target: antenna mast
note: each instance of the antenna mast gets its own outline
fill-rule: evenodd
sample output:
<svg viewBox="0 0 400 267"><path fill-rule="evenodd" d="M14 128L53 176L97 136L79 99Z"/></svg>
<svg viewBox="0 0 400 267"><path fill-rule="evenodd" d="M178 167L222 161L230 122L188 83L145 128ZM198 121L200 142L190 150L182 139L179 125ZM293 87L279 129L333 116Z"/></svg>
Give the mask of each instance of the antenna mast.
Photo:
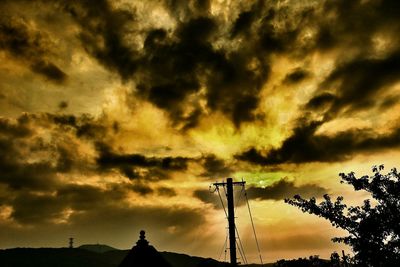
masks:
<svg viewBox="0 0 400 267"><path fill-rule="evenodd" d="M73 248L74 238L70 237L72 238L69 238L69 248L72 249Z"/></svg>

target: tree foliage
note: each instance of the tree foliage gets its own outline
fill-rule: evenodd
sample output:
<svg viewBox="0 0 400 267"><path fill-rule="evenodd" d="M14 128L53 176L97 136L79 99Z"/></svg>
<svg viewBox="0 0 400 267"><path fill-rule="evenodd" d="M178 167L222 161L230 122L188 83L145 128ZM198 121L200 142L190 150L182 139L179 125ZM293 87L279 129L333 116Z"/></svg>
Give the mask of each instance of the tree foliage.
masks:
<svg viewBox="0 0 400 267"><path fill-rule="evenodd" d="M339 196L333 201L328 195L324 195L324 201L317 204L315 197L307 200L298 195L291 199L285 199L285 202L299 208L304 212L310 213L329 220L333 226L346 230L350 235L343 237L338 237L331 239L335 242L342 242L352 247L354 254L354 262L356 266L400 266L400 175L395 168L386 174L382 173L384 166L373 166L371 176L366 175L359 178L356 177L354 172L346 174L340 172L341 183L345 183L353 186L354 190L358 191L362 190L368 192L372 197L372 199L366 199L361 206L352 206L348 207L343 202L343 197Z"/></svg>
<svg viewBox="0 0 400 267"><path fill-rule="evenodd" d="M279 260L272 266L275 267L331 267L330 261L326 260L320 259L318 255L313 255L315 256L311 256L307 259L308 258L301 258L289 260Z"/></svg>

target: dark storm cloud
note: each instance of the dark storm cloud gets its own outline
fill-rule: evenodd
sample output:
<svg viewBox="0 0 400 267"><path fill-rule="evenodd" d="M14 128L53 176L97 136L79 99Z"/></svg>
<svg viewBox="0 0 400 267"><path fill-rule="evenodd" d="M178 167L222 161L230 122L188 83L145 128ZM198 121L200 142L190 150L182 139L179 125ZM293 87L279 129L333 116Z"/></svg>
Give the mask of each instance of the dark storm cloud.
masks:
<svg viewBox="0 0 400 267"><path fill-rule="evenodd" d="M98 222L100 228L108 225L135 224L141 224L146 226L155 225L161 232L166 231L168 227L176 227L176 232L187 232L201 224L204 223L205 219L201 212L194 209L176 206L168 207L144 207L128 205L124 200L129 190L129 186L116 185L103 188L87 185L67 184L60 187L55 194L45 194L39 195L26 192L17 194L13 200L7 202L14 208L10 217L20 224L36 226L46 224L55 224L61 220L67 219L72 227L77 226L92 225L93 220ZM75 212L69 217L64 217L67 210Z"/></svg>
<svg viewBox="0 0 400 267"><path fill-rule="evenodd" d="M251 187L247 189L247 194L249 199L270 200L282 200L289 197L292 197L297 194L308 198L309 197L321 196L327 193L327 190L324 188L314 184L307 184L296 186L293 181L289 181L286 179L282 179L269 186L263 188L257 187Z"/></svg>
<svg viewBox="0 0 400 267"><path fill-rule="evenodd" d="M183 20L193 17L197 17L209 14L212 0L166 0L161 2L170 15L176 18Z"/></svg>
<svg viewBox="0 0 400 267"><path fill-rule="evenodd" d="M315 110L327 107L331 107L330 106L337 98L336 96L330 93L326 92L325 93L321 93L315 96L311 99L310 99L306 105L306 108L311 110Z"/></svg>
<svg viewBox="0 0 400 267"><path fill-rule="evenodd" d="M113 152L106 144L98 142L97 145L98 156L96 162L100 170L117 169L125 176L132 180L136 179L141 180L155 181L169 179L169 173L173 171L183 171L187 170L189 162L193 160L192 158L182 157L150 157L140 154L121 154Z"/></svg>
<svg viewBox="0 0 400 267"><path fill-rule="evenodd" d="M309 77L310 73L306 70L300 68L293 70L291 73L287 74L283 81L284 83L289 84L295 84L300 82L304 80Z"/></svg>
<svg viewBox="0 0 400 267"><path fill-rule="evenodd" d="M49 161L35 162L24 162L24 148L30 144L27 140L33 132L33 131L24 121L22 116L18 122L11 122L10 120L2 119L0 121L0 183L8 186L12 189L18 189L29 188L33 189L50 188L56 184L56 180L52 177L54 170L54 168Z"/></svg>
<svg viewBox="0 0 400 267"><path fill-rule="evenodd" d="M231 172L233 171L231 167L223 160L218 158L214 155L209 154L211 155L206 155L202 157L200 162L205 170L201 175L210 178L215 178L228 177Z"/></svg>
<svg viewBox="0 0 400 267"><path fill-rule="evenodd" d="M35 115L26 114L17 119L0 119L0 184L7 193L1 193L1 203L13 208L10 217L18 224L34 226L46 224L55 224L69 220L68 214L72 211L78 213L78 217L84 214L85 220L91 220L89 213L96 217L93 210L100 211L111 209L118 211L136 213L136 207L125 211L124 204L128 196L133 192L144 198L155 191L148 184L141 181L129 181L117 183L104 183L102 187L86 184L73 184L60 178L59 175L77 173L96 174L97 170L88 162L76 155L77 149L73 142L65 142L61 141L76 136L76 126L85 121L87 117L59 116L47 114ZM170 158L159 160L153 158L147 161L141 158L136 162L140 165L164 167L173 170L183 167ZM171 197L175 194L174 190L166 187L161 187L157 189L157 194L167 197ZM197 217L197 212L180 208L178 214L189 217L193 215L201 222L203 217ZM53 139L50 143L44 141L40 132L64 138ZM175 212L161 207L158 211L166 216ZM71 218L77 225L82 222L75 218ZM186 223L175 222L178 228ZM43 159L43 153L48 154ZM56 124L54 119L58 119ZM29 159L33 157L33 162Z"/></svg>
<svg viewBox="0 0 400 267"><path fill-rule="evenodd" d="M133 184L127 183L125 184L109 184L102 188L96 186L90 185L68 184L64 184L59 187L56 192L54 196L56 202L62 202L64 206L72 209L76 211L85 211L89 210L93 208L100 208L101 206L112 205L117 204L123 201L126 197L129 191L132 187Z"/></svg>
<svg viewBox="0 0 400 267"><path fill-rule="evenodd" d="M215 209L222 209L223 207L220 199L217 193L212 193L208 190L195 190L193 193L193 197L196 198L205 203L212 204Z"/></svg>
<svg viewBox="0 0 400 267"><path fill-rule="evenodd" d="M67 101L62 101L58 103L58 107L60 110L67 109L69 104L68 103Z"/></svg>
<svg viewBox="0 0 400 267"><path fill-rule="evenodd" d="M233 52L228 55L228 51L214 48L212 44L218 32L218 26L215 19L209 17L191 18L185 22L180 23L175 32L176 40L170 38L159 29L148 34L145 43L146 58L143 58L144 65L142 71L144 76L138 85L138 92L159 107L168 110L174 121L185 121L185 127L196 125L198 119L202 113L197 103L193 103L193 111L188 115L182 116L190 96L198 93L204 85L207 90L205 96L209 108L214 111L218 110L224 112L238 127L242 122L254 120L253 112L258 105L258 94L264 81L266 80L269 69L263 60L258 62L257 70L248 70L249 60L243 51Z"/></svg>
<svg viewBox="0 0 400 267"><path fill-rule="evenodd" d="M175 226L184 228L204 222L204 218L198 210L182 207L147 207L131 206L124 202L130 190L137 189L133 184L127 183L125 184L111 184L104 188L90 185L66 184L61 185L54 191L48 192L45 194L37 194L26 191L22 192L15 192L13 199L6 199L6 204L10 205L14 208L11 216L16 222L26 225L54 224L61 220L68 219L72 225L77 224L77 225L99 219L106 220L121 220L121 222L140 222L144 224L159 224L166 227ZM143 196L149 193L144 191L145 185L137 192ZM65 212L69 210L74 212L70 218L65 218ZM160 190L168 193L170 197L172 191L164 188ZM111 219L112 214L119 218ZM162 222L157 221L156 217L160 218ZM173 216L181 216L174 219ZM135 220L131 221L133 215ZM185 231L191 230L188 227Z"/></svg>
<svg viewBox="0 0 400 267"><path fill-rule="evenodd" d="M295 128L292 135L283 141L282 145L279 148L268 151L262 151L252 148L234 157L240 160L262 165L289 163L322 162L342 161L347 160L356 153L370 153L375 151L394 148L400 146L400 127L389 133L383 134L379 134L369 129L357 129L339 132L331 136L315 134L322 122L314 122L302 124Z"/></svg>
<svg viewBox="0 0 400 267"><path fill-rule="evenodd" d="M384 110L388 109L392 107L398 103L399 103L400 99L400 96L396 95L389 95L391 96L384 97L380 103L380 105L379 103L381 109Z"/></svg>
<svg viewBox="0 0 400 267"><path fill-rule="evenodd" d="M0 135L2 143L2 152L4 174L2 180L14 188L53 185L51 181L55 182L57 173L69 173L79 171L92 173L97 172L101 173L105 171L116 170L126 177L132 180L138 180L130 190L143 195L151 194L155 191L142 181L149 182L170 179L172 172L178 171L182 172L187 170L189 163L197 163L204 167L205 172L201 175L213 175L226 176L231 170L227 163L211 154L205 156L189 158L190 157L170 156L158 157L132 153L116 153L106 142L108 134L112 134L114 127L110 126L108 131L106 124L100 120L96 120L90 116L86 115L77 116L64 114L26 114L16 120L0 119ZM82 142L94 145L96 149L95 164L87 159L83 160L75 153L79 145L76 141L65 141L69 138L74 138L74 136ZM25 162L26 154L24 147L30 150L31 154L40 153L48 153L51 157L39 161ZM45 141L39 132L43 130L52 136L64 137L50 142ZM159 194L172 195L173 191L161 190Z"/></svg>
<svg viewBox="0 0 400 267"><path fill-rule="evenodd" d="M57 1L62 10L66 11L81 27L80 38L87 52L96 58L108 68L119 73L124 80L127 80L137 68L136 56L133 45L126 42L124 35L132 30L131 27L134 26L134 12L131 10L119 10L113 9L111 4L105 0L74 0L69 2L61 1Z"/></svg>
<svg viewBox="0 0 400 267"><path fill-rule="evenodd" d="M144 207L138 206L105 206L97 209L91 209L86 212L73 215L70 222L73 226L82 227L87 229L92 233L99 230L105 231L109 231L113 233L119 232L117 228L124 229L120 232L121 236L126 235L127 229L136 228L137 233L140 230L145 229L155 236L166 237L173 242L173 240L184 238L184 235L192 232L206 223L205 216L201 210L184 207L176 206L163 207L159 206L148 206ZM98 222L93 226L93 221ZM90 224L90 229L87 228ZM186 241L191 242L190 239Z"/></svg>
<svg viewBox="0 0 400 267"><path fill-rule="evenodd" d="M316 23L319 23L317 35L315 39L316 48L321 50L334 49L343 46L343 48L348 49L352 47L357 49L359 53L371 52L370 50L373 45L373 38L375 33L385 33L394 34L399 28L400 24L398 20L398 12L400 12L400 6L397 0L367 1L358 0L352 1L340 0L338 1L326 1L323 3L321 13L318 15ZM391 36L391 38L397 38L396 34Z"/></svg>
<svg viewBox="0 0 400 267"><path fill-rule="evenodd" d="M396 36L400 26L398 19L399 3L393 0L373 1L354 0L350 5L347 1L310 1L306 3L274 3L262 1L254 1L244 5L232 4L226 15L232 19L225 20L210 13L211 1L164 1L160 2L176 26L169 28L154 27L141 20L138 9L127 5L118 6L107 0L61 1L51 1L41 0L42 5L52 6L56 12L66 12L80 28L79 38L85 51L107 68L119 74L124 81L133 80L135 85L130 95L144 99L167 112L176 127L185 130L195 127L206 113L218 111L224 113L238 128L242 123L250 122L263 117L257 110L260 103L260 92L268 80L271 67L271 56L280 55L285 57L306 58L317 51L340 50L337 65L318 91L315 98L326 92L336 96L331 112L339 111L351 105L355 109L369 107L379 91L398 80L397 54L374 56L377 34L381 34L395 44L400 40ZM54 81L63 81L66 77L62 70L46 58L47 51L43 41L45 35L38 31L34 33L25 22L2 23L1 46L13 55L28 59L32 70ZM312 74L300 69L288 74L284 81L288 83L300 82ZM368 78L364 82L363 77L372 77L371 73L378 77L370 83ZM361 100L353 97L362 94ZM354 73L353 80L348 73ZM151 8L151 2L146 8Z"/></svg>
<svg viewBox="0 0 400 267"><path fill-rule="evenodd" d="M82 158L76 154L79 145L72 136L77 135L76 125L80 125L88 119L85 116L81 117L76 117L72 116L68 117L62 116L57 118L63 118L63 123L55 123L55 119L58 115L42 114L25 114L16 119L10 119L0 118L0 183L6 185L13 190L23 190L27 189L35 191L50 190L55 188L61 184L56 174L65 174L79 171L94 172L93 164L89 162L87 158ZM74 124L74 128L69 126ZM67 125L65 121L69 122Z"/></svg>
<svg viewBox="0 0 400 267"><path fill-rule="evenodd" d="M3 246L27 246L27 240L33 240L30 246L48 246L52 244L55 246L66 239L66 232L70 233L74 233L74 237L80 242L96 243L98 240L102 243L112 244L116 242L115 240L124 240L118 245L128 249L138 240L139 230L146 230L146 238L158 249L165 249L178 248L193 241L193 232L207 224L204 214L199 210L177 206L164 207L158 206L147 207L133 206L110 206L106 205L99 208L93 209L87 212L81 212L76 214L72 214L68 223L52 224L46 223L36 224L29 227L25 227L23 231L19 227L4 225L0 228L1 241Z"/></svg>
<svg viewBox="0 0 400 267"><path fill-rule="evenodd" d="M321 13L316 17L319 21L315 43L315 49L323 51L330 50L337 50L339 55L331 72L321 84L315 95L309 102L308 107L313 108L323 107L328 108L326 115L327 120L339 116L344 112L351 113L372 108L381 105L380 109L387 106L377 99L393 85L399 81L400 67L400 53L399 49L400 39L398 35L400 28L400 22L397 15L400 10L400 5L398 1L389 0L377 1L364 1L358 0L350 2L342 0L338 1L327 1L323 4ZM391 44L387 48L377 53L377 43L378 39Z"/></svg>
<svg viewBox="0 0 400 267"><path fill-rule="evenodd" d="M212 204L212 206L216 209L223 209L223 208L227 209L226 192L221 186L218 190L219 190L219 194L218 195L218 191L204 190L200 189L194 191L193 193L193 197L207 204ZM239 189L234 189L234 193L233 191L235 201L235 205L236 207L245 205L246 204L245 199L245 191L241 189L237 188ZM221 201L222 198L222 203Z"/></svg>
<svg viewBox="0 0 400 267"><path fill-rule="evenodd" d="M153 193L154 190L150 187L142 183L136 183L131 186L132 191L133 191L139 194L140 195L145 196Z"/></svg>
<svg viewBox="0 0 400 267"><path fill-rule="evenodd" d="M0 136L4 137L5 136L12 136L15 138L21 138L26 137L32 134L33 131L30 128L26 120L26 116L21 116L16 122L12 122L11 120L4 118L0 118Z"/></svg>
<svg viewBox="0 0 400 267"><path fill-rule="evenodd" d="M0 21L0 50L3 50L7 52L14 58L29 66L30 70L38 74L39 74L53 82L62 83L67 79L67 75L57 66L48 60L48 54L52 53L53 48L49 46L49 42L44 34L37 30L32 29L22 18L11 18L8 16L4 16ZM3 3L0 3L0 7L2 7Z"/></svg>
<svg viewBox="0 0 400 267"><path fill-rule="evenodd" d="M150 183L171 178L172 172L178 171L182 172L188 170L188 163L197 163L202 166L208 174L215 174L224 175L230 170L224 161L210 155L195 158L179 157L163 157L147 156L140 154L123 154L114 152L103 140L107 133L101 122L87 116L57 115L47 114L26 114L14 120L10 119L0 119L0 168L2 172L0 176L0 183L13 191L49 193L57 192L57 198L63 199L72 205L71 199L77 199L79 195L83 196L90 202L101 196L105 196L105 192L100 192L97 188L67 185L60 179L59 175L70 175L74 173L90 175L116 170L129 179L119 187L115 187L112 191L119 192L122 196L127 192L133 192L143 196L155 194L166 197L172 197L177 194L172 188L164 187L152 187ZM98 150L93 162L84 155L76 155L79 145L75 138L85 143L94 145ZM50 141L42 134L51 136ZM69 206L74 209L79 209L79 206ZM37 200L42 202L42 197ZM32 198L37 195L33 194Z"/></svg>
<svg viewBox="0 0 400 267"><path fill-rule="evenodd" d="M259 44L262 50L281 54L287 54L296 53L296 49L295 45L301 46L297 41L301 32L302 27L307 19L308 15L312 14L312 10L305 10L300 13L295 15L293 14L290 15L296 16L296 20L292 21L288 20L288 23L285 28L279 30L276 26L275 23L281 19L279 18L286 17L289 15L285 9L277 10L271 8L262 20L262 24L258 30L258 34L260 34Z"/></svg>
<svg viewBox="0 0 400 267"><path fill-rule="evenodd" d="M305 122L300 117L298 125L293 129L293 134L286 139L279 148L268 151L260 151L254 148L250 148L242 154L235 156L239 159L259 164L301 163L308 162L326 162L347 160L357 153L364 153L397 147L399 143L399 130L395 129L391 133L379 134L372 129L353 129L328 136L315 134L317 130L326 122L339 118L344 114L351 115L357 112L374 108L385 109L392 107L397 98L392 93L386 94L400 79L400 53L398 49L399 39L397 33L400 28L400 24L395 13L400 10L399 2L393 1L353 1L349 6L347 1L326 1L323 6L323 14L315 14L320 23L315 41L316 45L313 49L323 50L336 49L341 57L337 58L333 69L320 84L314 95L305 105L305 109L311 112L309 115L316 113L323 117L322 121ZM374 38L378 33L395 47L376 56Z"/></svg>
<svg viewBox="0 0 400 267"><path fill-rule="evenodd" d="M161 50L165 56L175 48L187 55L200 48L202 52L186 61L187 72L179 72L180 68L171 68L172 72L188 78L184 82L177 80L164 86L138 90L152 95L153 103L164 109L184 103L187 96L198 91L197 77L205 79L207 104L211 110L220 110L230 117L236 126L246 121L254 120L257 116L252 112L258 107L259 101L258 93L262 85L267 81L269 70L268 60L270 55L275 54L292 57L303 58L317 51L322 52L329 50L341 50L331 73L321 85L317 93L310 101L308 106L315 109L331 104L330 118L341 110L349 112L372 107L378 94L398 81L399 73L399 53L388 49L386 54L374 56L376 47L376 36L380 34L394 44L399 43L397 33L400 29L400 24L396 16L400 8L398 2L392 0L376 1L354 1L350 4L346 1L327 1L306 6L283 4L279 7L258 0L247 8L234 10L239 13L230 25L225 25L212 16L194 16L190 8L185 10L186 15L173 34L158 29L148 36L149 50L154 57ZM312 75L303 69L298 69L288 74L284 80L288 84L300 82ZM236 43L240 39L238 50L232 50L210 46L212 40ZM194 36L201 37L191 39L181 35L181 29L190 28ZM149 70L147 84L154 82L154 73L160 72L161 68ZM259 65L257 70L245 68L252 64L244 59L254 58ZM172 98L161 103L154 95L161 96L163 91ZM203 66L212 71L213 77L204 76L201 70ZM230 28L229 38L222 34L222 27ZM174 58L178 58L181 53L169 53ZM178 37L179 41L171 41L171 35ZM198 26L203 24L202 31L197 33ZM192 45L186 46L188 40L192 40ZM178 108L178 114L183 113ZM170 65L162 64L157 67Z"/></svg>
<svg viewBox="0 0 400 267"><path fill-rule="evenodd" d="M227 177L233 170L226 161L218 158L214 155L210 154L199 157L154 157L150 157L140 154L121 154L113 152L108 146L103 143L97 143L97 149L99 154L96 162L100 170L116 169L125 176L132 180L141 180L156 181L170 178L170 172L175 171L187 171L189 163L197 163L204 168L204 171L198 175L209 178Z"/></svg>
<svg viewBox="0 0 400 267"><path fill-rule="evenodd" d="M190 100L192 96L200 93L200 89L205 87L204 97L207 101L207 107L213 111L223 111L238 127L243 122L255 120L258 116L254 112L259 104L259 93L268 78L269 68L269 56L274 53L296 54L302 50L303 55L311 52L309 43L300 38L304 30L316 28L318 34L309 40L310 43L316 41L315 48L332 47L341 40L355 39L356 43L371 44L365 40L373 32L378 32L384 27L394 28L390 23L394 14L387 6L398 7L391 0L378 3L354 1L349 7L358 18L368 17L370 21L377 21L372 28L363 23L353 23L354 15L349 16L344 1L325 2L320 10L316 7L304 7L295 9L283 4L279 9L273 5L258 1L243 10L238 9L236 19L230 23L223 23L208 12L210 1L197 2L173 1L165 1L164 5L178 24L175 29L151 28L144 28L135 11L129 8L117 9L107 1L93 1L85 0L58 4L81 26L80 38L85 49L103 65L119 73L124 80L134 80L136 84L136 94L168 112L174 123L183 129L195 127L203 114L203 109L198 102ZM359 77L380 68L371 66L364 71L356 71L358 83L357 88L342 88L335 106L348 104L351 99L351 90L356 93L363 85ZM342 80L344 84L349 84L344 76L358 64L350 61L348 66L333 72L324 84L324 88L336 80ZM285 77L285 82L290 83L299 82L309 75L305 70L296 70ZM234 49L221 46L217 48L213 44L218 41L225 43L231 42L239 46ZM285 27L276 27L277 23L281 23L283 18L287 18ZM46 70L51 64L35 64L41 66L38 70ZM364 102L359 105L364 106L372 95L366 94ZM57 77L60 73L52 67L52 76ZM138 38L129 39L125 37L128 32ZM230 36L224 33L227 28L230 32ZM367 63L360 58L360 64ZM382 78L383 82L390 78Z"/></svg>
<svg viewBox="0 0 400 267"><path fill-rule="evenodd" d="M100 121L96 121L92 116L85 114L78 116L66 114L50 114L46 114L48 120L52 121L55 124L68 131L73 130L78 138L83 138L88 139L94 141L101 140L105 135L107 131L106 125L105 125Z"/></svg>
<svg viewBox="0 0 400 267"><path fill-rule="evenodd" d="M52 122L47 115L30 117L26 115L17 121L2 120L0 131L0 184L5 185L10 194L2 195L2 203L12 207L11 218L20 224L28 225L53 224L68 219L65 212L72 211L85 213L93 209L101 209L113 206L118 210L129 194L133 191L142 197L151 194L155 191L148 185L140 181L105 184L101 187L91 185L73 184L58 178L58 174L74 172L80 168L77 164L80 160L75 154L71 154L68 148L56 143L49 145L34 136L39 129L38 125ZM29 162L26 157L27 152L34 153L48 153L53 156L51 160L36 160L36 162ZM170 197L174 195L174 190L166 187L159 187L157 191L159 195ZM90 165L81 170L86 174L95 172ZM164 164L171 165L167 159ZM13 133L20 133L24 133L18 135Z"/></svg>
<svg viewBox="0 0 400 267"><path fill-rule="evenodd" d="M157 167L161 169L168 170L187 170L187 164L190 159L183 157L161 157L163 158L155 157L147 157L143 155L139 154L117 154L109 150L109 148L103 145L99 145L98 147L100 155L97 161L100 167L125 166L150 167Z"/></svg>
<svg viewBox="0 0 400 267"><path fill-rule="evenodd" d="M211 16L207 11L209 4L205 1L190 4L190 8L183 3L174 1L164 2L167 7L177 6L186 10L183 18L179 18L180 11L172 12L178 26L172 30L157 28L143 29L134 11L129 9L116 9L106 1L73 1L62 5L81 27L81 41L87 51L106 67L119 73L124 80L132 79L137 84L135 94L149 101L158 107L167 111L175 124L182 129L187 129L196 126L203 112L198 102L190 102L190 96L200 93L200 89L205 87L205 97L207 101L207 107L214 111L222 111L238 126L243 122L255 120L256 116L254 112L258 105L259 99L258 95L269 74L269 65L264 56L252 51L252 43L246 43L243 47L233 51L214 47L214 42L221 38L222 30L217 19ZM127 31L140 38L144 37L143 45L125 37ZM191 109L187 110L190 104Z"/></svg>
<svg viewBox="0 0 400 267"><path fill-rule="evenodd" d="M176 191L172 188L168 187L160 187L156 189L158 190L157 191L158 195L163 196L169 197L173 197L177 195Z"/></svg>
<svg viewBox="0 0 400 267"><path fill-rule="evenodd" d="M236 20L233 25L231 31L231 37L235 37L240 34L249 35L250 33L252 24L256 18L256 11L254 10L248 10L250 11L245 11L241 12Z"/></svg>
<svg viewBox="0 0 400 267"><path fill-rule="evenodd" d="M13 170L17 170L19 165L18 160L24 158L24 154L18 154L22 148L10 145L8 140L20 136L27 138L26 145L33 152L47 151L52 156L49 160L33 164L27 164L28 167L27 172L37 170L31 175L22 174L23 168L18 171L23 176L28 178L37 173L38 177L43 177L43 182L52 177L57 173L68 173L80 170L80 171L99 172L115 169L131 180L154 181L169 179L172 171L183 171L187 170L189 162L196 160L195 158L179 157L151 157L140 154L130 154L116 153L112 149L105 141L107 136L115 131L114 125L107 127L107 123L101 120L97 120L88 115L77 116L65 114L51 114L47 113L38 115L25 115L20 117L17 122L13 123L9 120L4 119L0 120L0 135L2 131L7 134L5 138L4 146L9 145L4 150L4 154L13 155L15 159L8 169ZM42 137L37 137L29 139L37 127L47 127L50 134L65 136L63 138L72 138L67 134L72 134L83 142L88 142L96 147L97 154L95 160L95 164L85 161L80 162L81 160L75 153L78 144L74 142L70 143L53 144L49 144L43 141ZM131 190L140 194L144 195L153 193L153 190L147 185L137 182L131 188ZM17 180L10 178L14 182L23 180L22 178ZM60 137L60 141L65 140Z"/></svg>
<svg viewBox="0 0 400 267"><path fill-rule="evenodd" d="M326 89L333 87L337 89L336 98L333 99L332 106L330 111L334 113L342 110L346 108L351 111L370 108L374 106L379 98L379 93L386 89L390 86L400 81L400 50L383 58L377 59L356 59L338 66L334 69L321 86ZM309 102L319 102L315 99L321 99L321 96L317 96Z"/></svg>
<svg viewBox="0 0 400 267"><path fill-rule="evenodd" d="M39 195L26 192L26 193L17 195L14 200L8 203L12 205L13 209L11 216L14 220L21 224L26 224L49 223L54 220L61 217L63 211L66 207L65 203L57 199L53 196L49 195Z"/></svg>
<svg viewBox="0 0 400 267"><path fill-rule="evenodd" d="M246 192L248 199L263 200L277 200L275 201L283 200L286 198L291 197L297 194L307 197L320 196L327 193L327 189L314 184L307 184L296 186L293 181L290 181L284 178L266 187L256 187L252 186L246 189ZM222 209L223 207L220 199L217 192L212 193L208 190L195 190L192 196L198 199L205 203L208 203L213 205L215 209ZM240 206L245 204L244 192L243 192L239 191L235 192L235 199L239 200L241 201L234 204ZM224 193L222 190L220 193L224 200ZM226 209L226 203L224 202L225 207Z"/></svg>
<svg viewBox="0 0 400 267"><path fill-rule="evenodd" d="M31 70L46 77L51 80L57 82L62 82L66 80L67 76L64 72L55 65L54 64L49 62L39 61L31 65Z"/></svg>
<svg viewBox="0 0 400 267"><path fill-rule="evenodd" d="M22 163L6 157L4 153L11 152L8 147L4 145L4 140L0 140L0 147L1 151L0 160L2 161L0 164L0 168L2 171L0 175L0 183L5 184L11 189L16 190L27 188L34 190L48 189L54 187L58 183L56 178L54 176L55 171L53 166L49 162L29 163ZM15 153L10 155L15 156ZM7 148L6 152L3 150Z"/></svg>

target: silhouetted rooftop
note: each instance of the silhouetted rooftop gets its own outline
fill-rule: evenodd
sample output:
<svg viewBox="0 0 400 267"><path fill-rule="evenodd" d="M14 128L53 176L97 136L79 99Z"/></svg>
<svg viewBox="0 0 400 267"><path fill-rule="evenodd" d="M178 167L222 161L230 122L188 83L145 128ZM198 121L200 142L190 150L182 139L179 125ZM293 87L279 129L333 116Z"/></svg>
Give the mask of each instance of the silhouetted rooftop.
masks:
<svg viewBox="0 0 400 267"><path fill-rule="evenodd" d="M142 230L140 233L140 237L136 244L127 255L120 264L119 267L155 267L153 266L162 267L172 267L155 248L149 244L145 237L145 231Z"/></svg>

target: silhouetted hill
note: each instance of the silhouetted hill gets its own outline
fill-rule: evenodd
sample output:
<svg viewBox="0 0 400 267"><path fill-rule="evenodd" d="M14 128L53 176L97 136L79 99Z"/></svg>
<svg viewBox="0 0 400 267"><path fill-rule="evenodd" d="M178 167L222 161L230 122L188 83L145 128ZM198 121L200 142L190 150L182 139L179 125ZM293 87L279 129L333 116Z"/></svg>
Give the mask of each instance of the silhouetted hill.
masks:
<svg viewBox="0 0 400 267"><path fill-rule="evenodd" d="M82 249L98 253L103 253L105 252L117 250L117 249L114 248L103 244L86 244L78 247L78 249Z"/></svg>
<svg viewBox="0 0 400 267"><path fill-rule="evenodd" d="M3 267L88 267L117 267L130 250L118 250L105 245L85 245L74 249L64 248L19 248L0 250L0 266ZM228 264L219 262L213 259L208 259L176 253L168 252L161 252L164 258L174 267L226 267ZM102 252L97 252L105 249L108 251ZM251 266L256 267L256 265Z"/></svg>
<svg viewBox="0 0 400 267"><path fill-rule="evenodd" d="M114 267L116 266L107 261L101 254L81 249L75 249L61 248L57 249L51 248L41 248L37 249L27 248L16 248L12 249L0 250L0 265L3 267L60 267Z"/></svg>
<svg viewBox="0 0 400 267"><path fill-rule="evenodd" d="M169 252L161 252L161 253L168 262L175 267L199 266L220 267L226 266L225 264L217 261L213 259L207 259L199 257L191 256L185 254L181 254ZM206 263L207 261L207 265L201 265L205 263Z"/></svg>

